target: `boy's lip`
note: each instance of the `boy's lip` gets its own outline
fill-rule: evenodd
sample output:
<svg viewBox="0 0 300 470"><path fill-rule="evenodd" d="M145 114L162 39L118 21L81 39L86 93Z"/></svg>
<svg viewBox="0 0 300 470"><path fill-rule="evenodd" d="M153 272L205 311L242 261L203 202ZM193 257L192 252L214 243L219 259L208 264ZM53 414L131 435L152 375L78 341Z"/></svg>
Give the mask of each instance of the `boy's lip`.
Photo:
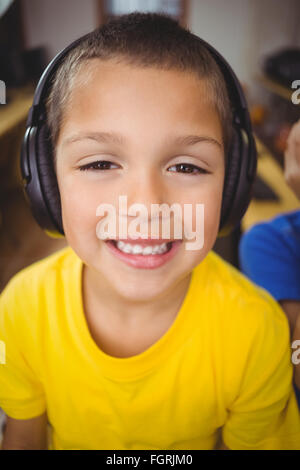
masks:
<svg viewBox="0 0 300 470"><path fill-rule="evenodd" d="M169 248L169 250L163 253L151 254L146 255L138 254L126 253L118 249L116 245L111 240L107 240L106 245L111 252L118 258L123 262L130 266L134 268L145 269L153 269L158 268L162 266L173 259L179 249L181 245L182 240L174 241Z"/></svg>
<svg viewBox="0 0 300 470"><path fill-rule="evenodd" d="M133 244L138 244L142 246L144 245L153 246L165 243L168 243L176 241L183 241L179 239L173 240L175 239L155 239L147 238L149 239L142 238L138 238L134 239L128 238L127 239L123 238L117 238L112 241L123 241L124 243ZM110 241L112 240L108 240L106 241Z"/></svg>

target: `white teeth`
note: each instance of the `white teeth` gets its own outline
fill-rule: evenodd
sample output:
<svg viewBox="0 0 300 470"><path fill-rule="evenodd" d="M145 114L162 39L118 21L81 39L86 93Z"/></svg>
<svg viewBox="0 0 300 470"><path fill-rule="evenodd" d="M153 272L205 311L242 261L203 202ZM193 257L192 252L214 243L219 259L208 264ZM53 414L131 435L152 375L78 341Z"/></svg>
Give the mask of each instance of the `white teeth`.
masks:
<svg viewBox="0 0 300 470"><path fill-rule="evenodd" d="M132 251L134 254L138 254L142 253L143 249L140 245L134 245Z"/></svg>
<svg viewBox="0 0 300 470"><path fill-rule="evenodd" d="M146 255L152 254L152 247L150 246L148 246L146 247L142 250L142 252L145 256Z"/></svg>
<svg viewBox="0 0 300 470"><path fill-rule="evenodd" d="M131 252L131 248L129 244L125 244L125 245L122 249L124 252L129 253Z"/></svg>
<svg viewBox="0 0 300 470"><path fill-rule="evenodd" d="M133 245L128 243L127 244L122 241L117 241L117 248L121 251L132 254L139 254L146 255L153 254L151 255L157 254L161 254L167 251L167 243L164 243L160 245L151 246L149 245L145 247L142 246L137 244Z"/></svg>

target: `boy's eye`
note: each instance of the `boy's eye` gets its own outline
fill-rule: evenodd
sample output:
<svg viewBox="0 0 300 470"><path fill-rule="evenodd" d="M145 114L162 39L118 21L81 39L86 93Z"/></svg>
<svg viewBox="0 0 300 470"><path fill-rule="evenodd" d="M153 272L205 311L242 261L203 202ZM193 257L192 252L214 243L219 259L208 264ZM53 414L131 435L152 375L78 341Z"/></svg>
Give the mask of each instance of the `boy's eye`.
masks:
<svg viewBox="0 0 300 470"><path fill-rule="evenodd" d="M179 164L173 165L173 166L169 168L176 168L175 172L178 172L186 174L205 174L209 173L208 171L198 167L192 164L185 163L181 163ZM111 163L113 162L105 161L95 161L79 167L80 172L81 171L90 170L100 170L102 171L111 169L111 165L117 167L118 165Z"/></svg>
<svg viewBox="0 0 300 470"><path fill-rule="evenodd" d="M95 161L79 167L80 172L81 171L90 170L88 169L99 170L108 170L110 169L110 165L113 165L118 166L108 161Z"/></svg>
<svg viewBox="0 0 300 470"><path fill-rule="evenodd" d="M181 163L179 164L173 165L173 166L169 168L174 168L179 169L180 174L181 173L188 174L205 174L209 173L208 171L202 168L200 168L192 164L185 163Z"/></svg>

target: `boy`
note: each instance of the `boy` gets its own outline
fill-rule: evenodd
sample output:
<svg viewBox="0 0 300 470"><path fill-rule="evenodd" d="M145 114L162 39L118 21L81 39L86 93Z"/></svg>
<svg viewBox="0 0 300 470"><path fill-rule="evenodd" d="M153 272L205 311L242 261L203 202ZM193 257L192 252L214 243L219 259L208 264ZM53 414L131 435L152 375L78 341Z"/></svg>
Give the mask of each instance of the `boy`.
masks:
<svg viewBox="0 0 300 470"><path fill-rule="evenodd" d="M232 267L211 251L218 233L224 180L225 157L230 139L231 109L223 77L209 53L199 45L197 49L189 33L165 16L136 13L117 19L94 33L71 52L57 72L48 101L47 117L55 151L55 169L60 195L64 233L70 246L23 270L12 279L1 296L0 337L7 345L6 360L0 375L0 404L8 417L2 448L47 448L46 423L51 425L52 449L277 449L281 448L300 449L300 420L293 390L287 320L282 310L266 292L256 287ZM118 206L119 195L127 195L128 207L137 201L150 211L151 204L205 204L204 245L200 250L185 250L185 233L180 241L171 233L168 239L134 240L127 236L106 240L97 236L97 207L101 202Z"/></svg>

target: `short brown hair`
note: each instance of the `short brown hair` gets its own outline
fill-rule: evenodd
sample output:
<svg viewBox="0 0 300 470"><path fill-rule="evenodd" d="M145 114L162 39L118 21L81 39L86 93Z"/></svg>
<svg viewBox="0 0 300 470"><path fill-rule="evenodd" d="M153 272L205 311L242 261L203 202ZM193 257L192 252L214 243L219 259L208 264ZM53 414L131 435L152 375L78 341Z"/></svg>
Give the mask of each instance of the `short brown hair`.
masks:
<svg viewBox="0 0 300 470"><path fill-rule="evenodd" d="M90 59L98 58L103 60L116 59L124 59L126 63L146 67L157 67L163 69L173 69L194 72L202 79L207 79L207 85L211 92L211 99L218 113L222 125L225 156L227 154L232 133L232 109L224 77L212 55L202 43L197 36L181 26L176 20L165 14L159 13L134 13L118 16L90 33L76 46L68 52L54 75L46 106L47 112L47 122L50 132L53 149L55 148L63 118L63 110L67 104L75 78L81 66Z"/></svg>

